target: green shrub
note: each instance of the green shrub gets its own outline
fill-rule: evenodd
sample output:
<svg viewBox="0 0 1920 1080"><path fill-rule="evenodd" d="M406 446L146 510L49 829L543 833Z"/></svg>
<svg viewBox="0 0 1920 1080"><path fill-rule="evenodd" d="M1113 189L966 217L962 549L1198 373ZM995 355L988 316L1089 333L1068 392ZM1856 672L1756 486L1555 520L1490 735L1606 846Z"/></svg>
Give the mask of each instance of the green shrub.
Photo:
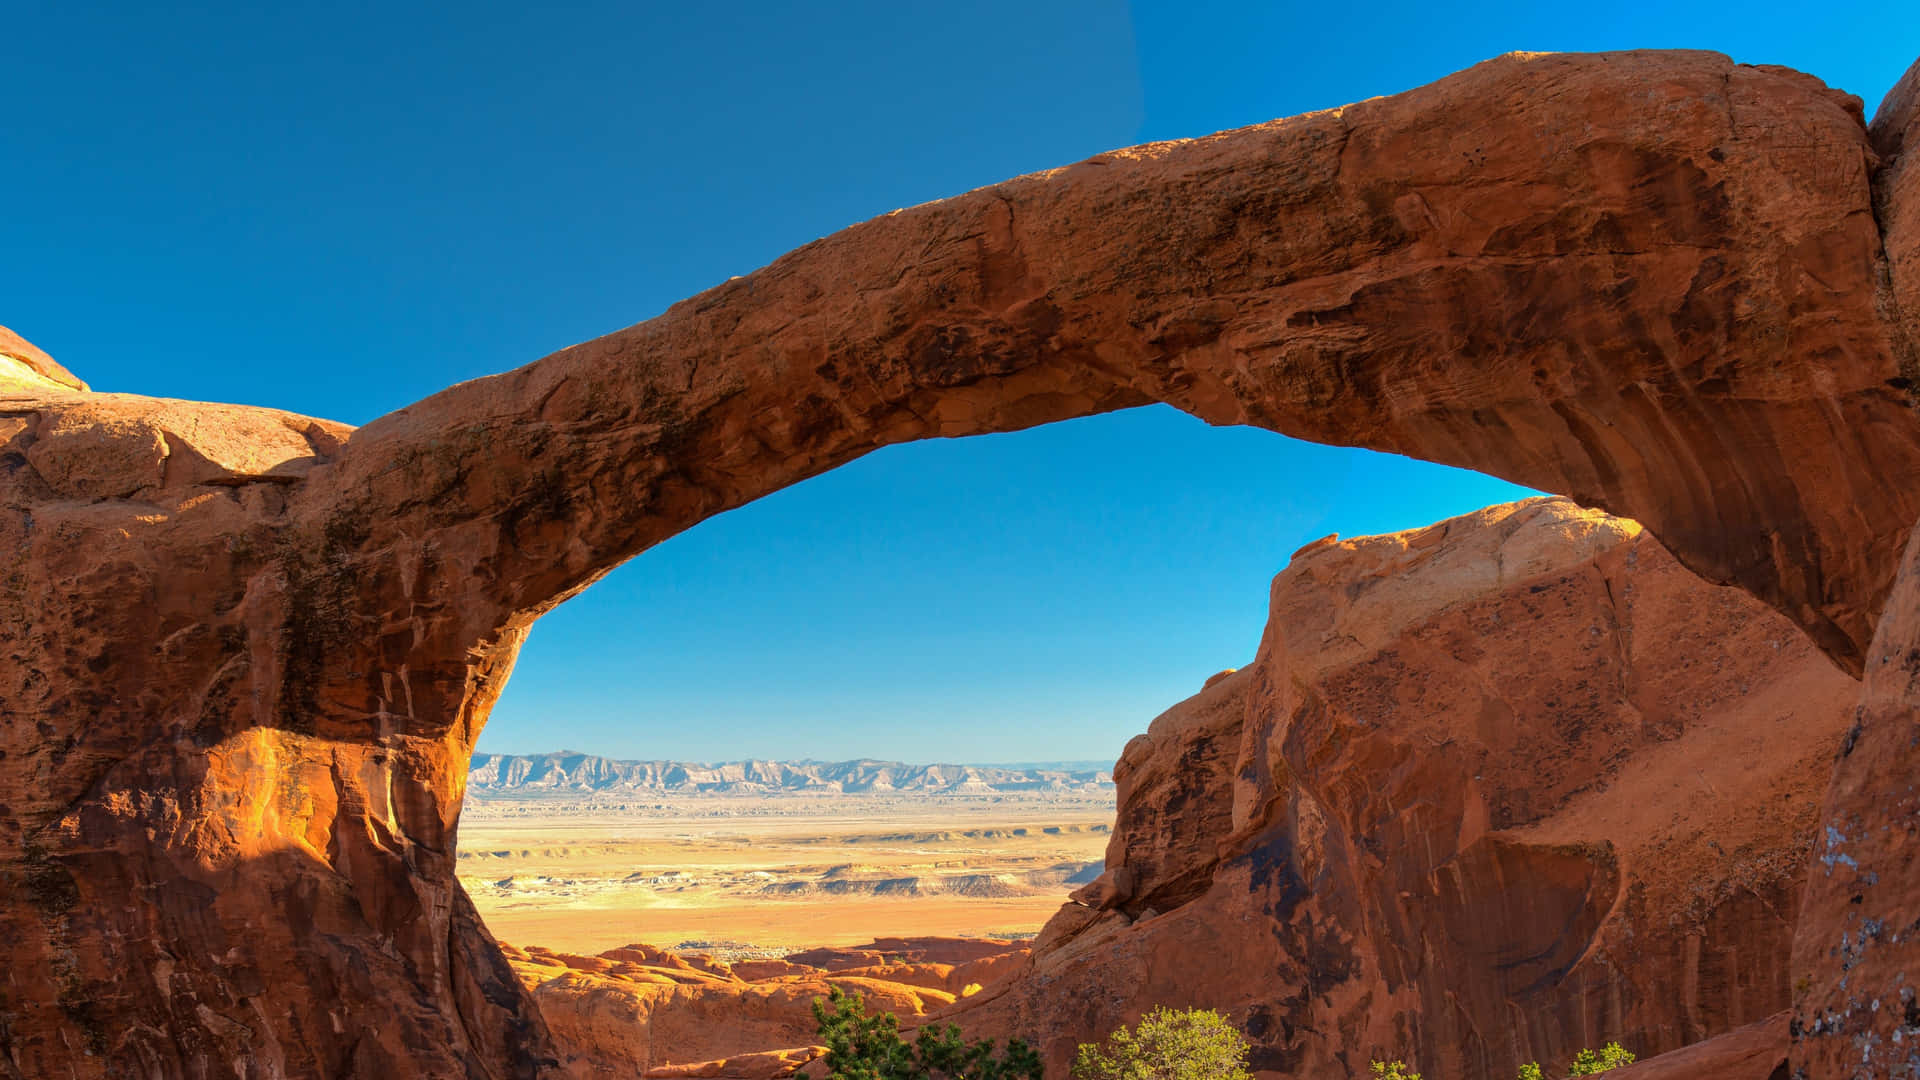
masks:
<svg viewBox="0 0 1920 1080"><path fill-rule="evenodd" d="M1581 1049L1567 1072L1569 1077L1576 1077L1597 1075L1635 1062L1635 1055L1627 1051L1616 1042L1609 1042L1597 1053L1590 1049Z"/></svg>
<svg viewBox="0 0 1920 1080"><path fill-rule="evenodd" d="M1567 1073L1569 1078L1597 1075L1632 1063L1636 1060L1635 1055L1627 1051L1616 1042L1609 1042L1600 1051L1584 1048L1578 1052ZM1543 1080L1542 1068L1538 1063L1529 1063L1520 1067L1518 1080Z"/></svg>
<svg viewBox="0 0 1920 1080"><path fill-rule="evenodd" d="M1397 1060L1391 1062L1377 1061L1370 1062L1373 1076L1379 1080L1422 1080L1422 1074L1410 1070L1404 1062Z"/></svg>
<svg viewBox="0 0 1920 1080"><path fill-rule="evenodd" d="M812 1006L821 1042L827 1046L827 1080L1042 1080L1042 1063L1037 1053L1019 1039L1009 1039L1003 1055L997 1057L992 1039L966 1043L956 1025L922 1027L914 1043L908 1044L898 1033L898 1020L890 1014L867 1015L864 998L850 997L834 986L826 1000L816 1000Z"/></svg>
<svg viewBox="0 0 1920 1080"><path fill-rule="evenodd" d="M1243 1035L1221 1014L1213 1010L1156 1008L1146 1014L1135 1028L1120 1027L1101 1044L1081 1044L1072 1071L1072 1080L1252 1080L1247 1068L1249 1047Z"/></svg>

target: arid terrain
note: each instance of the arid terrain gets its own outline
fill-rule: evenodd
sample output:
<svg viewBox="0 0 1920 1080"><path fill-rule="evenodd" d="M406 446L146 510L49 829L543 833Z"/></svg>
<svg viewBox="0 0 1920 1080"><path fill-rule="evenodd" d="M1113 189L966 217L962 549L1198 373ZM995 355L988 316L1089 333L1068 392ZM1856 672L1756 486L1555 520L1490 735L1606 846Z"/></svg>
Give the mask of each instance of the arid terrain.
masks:
<svg viewBox="0 0 1920 1080"><path fill-rule="evenodd" d="M1111 785L1100 792L989 795L863 794L684 795L630 799L552 797L470 801L461 824L458 875L492 933L502 941L590 954L637 941L669 948L689 943L724 959L780 955L809 947L857 944L880 934L1019 938L1034 934L1078 886L1098 876L1115 811Z"/></svg>

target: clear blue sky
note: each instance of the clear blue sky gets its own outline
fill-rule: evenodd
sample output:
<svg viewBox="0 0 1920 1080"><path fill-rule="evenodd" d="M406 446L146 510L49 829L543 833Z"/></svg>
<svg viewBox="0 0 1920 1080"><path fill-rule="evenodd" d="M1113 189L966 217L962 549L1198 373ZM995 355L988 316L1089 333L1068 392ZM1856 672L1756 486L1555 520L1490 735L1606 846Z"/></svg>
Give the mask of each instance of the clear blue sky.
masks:
<svg viewBox="0 0 1920 1080"><path fill-rule="evenodd" d="M107 5L26 1L8 7L0 226L0 318L102 389L272 405L359 423L455 381L497 371L657 313L670 303L864 217L1147 139L1189 136L1405 89L1503 51L1695 46L1806 69L1875 103L1920 50L1909 3L1407 4L1062 3L572 4L559 13L524 3ZM1409 527L1521 493L1504 483L1382 456L1308 446L1262 432L1214 429L1156 408L1004 436L894 448L715 520L642 556L539 624L481 746L496 751L578 748L645 757L857 756L976 761L1106 757L1214 670L1250 659L1263 623L1266 585L1295 547L1319 535Z"/></svg>

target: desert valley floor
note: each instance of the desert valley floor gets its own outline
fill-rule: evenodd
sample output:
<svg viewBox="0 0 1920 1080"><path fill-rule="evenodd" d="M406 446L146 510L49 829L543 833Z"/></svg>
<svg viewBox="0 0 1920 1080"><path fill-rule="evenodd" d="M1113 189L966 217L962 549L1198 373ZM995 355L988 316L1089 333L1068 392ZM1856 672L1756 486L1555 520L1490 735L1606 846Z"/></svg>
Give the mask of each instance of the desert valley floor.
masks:
<svg viewBox="0 0 1920 1080"><path fill-rule="evenodd" d="M460 827L459 876L496 939L589 954L636 941L668 948L685 945L728 959L781 955L801 948L866 942L878 935L1030 936L1059 908L1070 891L1098 875L1115 812L1110 788L1105 794L960 796L886 795L648 796L644 801L558 798L470 801Z"/></svg>

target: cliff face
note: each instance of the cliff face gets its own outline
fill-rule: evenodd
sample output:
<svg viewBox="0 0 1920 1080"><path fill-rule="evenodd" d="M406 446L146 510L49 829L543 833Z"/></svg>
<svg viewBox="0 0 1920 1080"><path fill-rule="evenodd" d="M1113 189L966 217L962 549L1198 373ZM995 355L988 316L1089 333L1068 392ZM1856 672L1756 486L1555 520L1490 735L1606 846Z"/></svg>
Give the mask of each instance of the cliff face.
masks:
<svg viewBox="0 0 1920 1080"><path fill-rule="evenodd" d="M1788 622L1742 592L1701 583L1635 524L1552 499L1501 506L1410 533L1312 544L1274 581L1270 624L1256 659L1158 718L1117 765L1121 804L1106 873L1049 923L1024 974L960 1012L963 1025L1037 1037L1062 1069L1073 1048L1161 1003L1209 1005L1226 1011L1255 1041L1257 1066L1287 1075L1363 1075L1371 1058L1403 1058L1433 1076L1506 1079L1526 1060L1562 1067L1578 1048L1617 1039L1647 1057L1767 1018L1791 1004L1789 953L1823 786L1852 716L1855 684Z"/></svg>
<svg viewBox="0 0 1920 1080"><path fill-rule="evenodd" d="M1909 537L1899 573L1869 651L1859 714L1834 768L1793 957L1794 970L1808 976L1791 1020L1796 1065L1811 1076L1920 1075L1920 990L1914 984L1920 961L1920 802L1914 778L1920 775L1920 565L1920 527ZM1912 342L1920 344L1920 63L1916 63L1890 94L1873 123L1874 145L1885 163L1876 182L1876 198L1890 262L1890 312L1904 321Z"/></svg>
<svg viewBox="0 0 1920 1080"><path fill-rule="evenodd" d="M1799 74L1696 52L1504 57L1410 93L1189 142L1140 147L879 218L816 243L637 325L506 374L457 386L357 430L272 410L98 393L10 334L0 336L0 884L0 1075L535 1075L553 1058L547 1031L454 880L453 842L469 753L532 620L632 555L715 514L894 442L1005 430L1161 400L1200 416L1480 469L1642 520L1689 569L1741 587L1782 613L1847 670L1875 674L1859 740L1883 753L1844 758L1827 819L1891 845L1913 712L1898 681L1912 612L1883 608L1920 502L1920 423L1915 414L1912 80L1887 102L1870 141L1858 102ZM1888 930L1862 970L1835 929L1871 910L1896 920L1920 892L1890 848L1859 891L1819 892L1799 956L1821 1018L1805 1052L1814 1076L1839 1076L1858 1039L1890 1041L1901 972L1919 945ZM1306 855L1252 843L1236 871L1281 909L1316 914L1268 958L1339 956L1319 927L1398 917L1361 881L1308 900ZM1427 886L1440 899L1521 872L1557 881L1567 912L1598 905L1618 867L1561 839L1510 837L1471 846L1459 884ZM1298 801L1306 835L1343 815L1424 837L1355 791ZM1536 812L1487 786L1468 802L1434 791L1438 814L1484 807L1491 836ZM1502 980L1534 963L1477 944ZM1467 935L1460 914L1405 930ZM1415 964L1378 951L1382 984ZM1288 1041L1301 1037L1290 1005L1270 1018ZM1266 820L1236 794L1234 829ZM1390 1042L1365 1018L1353 1045ZM1516 914L1507 929L1545 934L1546 925Z"/></svg>

